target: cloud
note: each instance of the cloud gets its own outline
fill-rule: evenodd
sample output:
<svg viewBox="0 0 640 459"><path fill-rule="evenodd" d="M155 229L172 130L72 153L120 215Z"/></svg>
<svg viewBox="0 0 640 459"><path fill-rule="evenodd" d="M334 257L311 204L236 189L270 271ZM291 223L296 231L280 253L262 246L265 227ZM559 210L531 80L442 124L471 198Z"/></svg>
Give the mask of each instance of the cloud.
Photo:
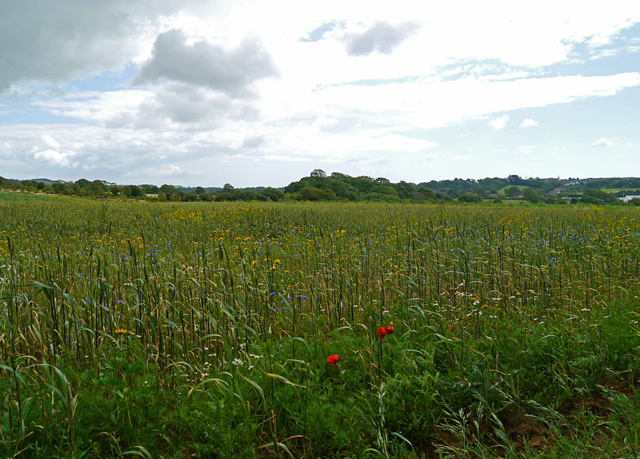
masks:
<svg viewBox="0 0 640 459"><path fill-rule="evenodd" d="M49 135L44 135L42 136L46 144L53 148L59 151L60 145L54 138Z"/></svg>
<svg viewBox="0 0 640 459"><path fill-rule="evenodd" d="M187 38L181 30L174 29L158 35L153 47L152 57L143 65L139 73L134 79L133 84L141 84L154 82L164 78L176 82L187 83L221 92L234 97L246 97L252 94L250 86L256 81L277 75L277 71L271 57L259 39L255 37L245 38L236 49L228 49L202 41L197 41L191 45L187 44Z"/></svg>
<svg viewBox="0 0 640 459"><path fill-rule="evenodd" d="M262 136L246 136L243 141L242 146L243 148L250 149L254 149L259 147L264 144L265 140L266 139Z"/></svg>
<svg viewBox="0 0 640 459"><path fill-rule="evenodd" d="M495 130L500 130L504 128L509 120L509 116L508 115L504 115L502 116L497 118L493 121L488 124L492 125Z"/></svg>
<svg viewBox="0 0 640 459"><path fill-rule="evenodd" d="M129 60L144 52L146 44L144 38L146 31L157 24L158 16L170 15L196 4L198 0L187 0L180 2L161 0L150 2L143 0L115 0L91 2L80 0L31 0L14 2L3 2L0 18L0 42L5 44L0 49L0 94L16 84L29 81L60 82L109 68L121 68Z"/></svg>
<svg viewBox="0 0 640 459"><path fill-rule="evenodd" d="M351 56L367 56L375 51L382 54L392 54L393 50L401 44L421 27L413 22L405 22L394 26L386 22L377 22L361 33L350 33L345 35L344 42L347 52Z"/></svg>
<svg viewBox="0 0 640 459"><path fill-rule="evenodd" d="M180 167L170 163L170 164L163 165L154 167L150 167L146 168L145 173L148 177L157 178L173 178L188 177L193 176L198 174L190 173L185 171ZM130 171L124 174L125 177L134 177L138 175L141 171Z"/></svg>
<svg viewBox="0 0 640 459"><path fill-rule="evenodd" d="M514 149L514 154L516 154L521 155L519 154L526 155L530 154L537 148L539 148L536 146L519 146Z"/></svg>
<svg viewBox="0 0 640 459"><path fill-rule="evenodd" d="M196 124L195 129L206 130L216 128L229 121L254 121L258 116L259 110L252 100L240 99L235 99L224 93L217 92L205 87L199 87L185 83L169 83L152 89L146 99L139 105L134 124L138 128L168 128L167 123L175 123Z"/></svg>
<svg viewBox="0 0 640 459"><path fill-rule="evenodd" d="M75 154L71 152L63 152L59 150L61 146L50 134L46 134L41 136L48 149L37 151L32 156L37 160L43 160L53 165L65 167L71 165L71 158Z"/></svg>
<svg viewBox="0 0 640 459"><path fill-rule="evenodd" d="M301 42L307 42L307 43L319 41L323 39L325 33L329 32L334 29L337 23L336 21L331 21L322 24L314 29L307 33L305 37L300 38L298 41Z"/></svg>
<svg viewBox="0 0 640 459"><path fill-rule="evenodd" d="M519 127L522 128L532 127L536 127L539 125L538 121L531 119L524 119L520 125Z"/></svg>
<svg viewBox="0 0 640 459"><path fill-rule="evenodd" d="M592 145L594 147L600 148L604 148L609 147L614 145L613 141L605 137L604 137L595 141Z"/></svg>

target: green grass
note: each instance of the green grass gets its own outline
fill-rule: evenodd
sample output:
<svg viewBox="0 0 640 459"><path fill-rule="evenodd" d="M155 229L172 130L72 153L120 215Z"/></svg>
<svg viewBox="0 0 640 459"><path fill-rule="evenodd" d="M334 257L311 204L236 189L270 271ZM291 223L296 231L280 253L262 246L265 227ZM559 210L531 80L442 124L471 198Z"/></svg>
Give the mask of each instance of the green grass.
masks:
<svg viewBox="0 0 640 459"><path fill-rule="evenodd" d="M275 204L104 202L58 199L48 201L2 202L0 219L0 457L309 457L625 457L636 455L640 405L635 388L640 369L639 294L640 226L635 208L512 207L281 203ZM377 328L390 325L395 329L380 340ZM340 356L336 365L326 363L333 354Z"/></svg>
<svg viewBox="0 0 640 459"><path fill-rule="evenodd" d="M628 192L631 191L636 191L636 188L630 187L632 188L604 188L600 190L610 193L616 193L622 191Z"/></svg>
<svg viewBox="0 0 640 459"><path fill-rule="evenodd" d="M57 199L66 199L61 197L44 195L32 193L10 192L6 192L0 191L0 203L5 201L14 202L42 201L49 201Z"/></svg>
<svg viewBox="0 0 640 459"><path fill-rule="evenodd" d="M500 194L504 195L507 188L512 188L510 187L514 186L519 189L522 192L528 188L530 188L529 186L517 185L506 185L498 190L498 194Z"/></svg>

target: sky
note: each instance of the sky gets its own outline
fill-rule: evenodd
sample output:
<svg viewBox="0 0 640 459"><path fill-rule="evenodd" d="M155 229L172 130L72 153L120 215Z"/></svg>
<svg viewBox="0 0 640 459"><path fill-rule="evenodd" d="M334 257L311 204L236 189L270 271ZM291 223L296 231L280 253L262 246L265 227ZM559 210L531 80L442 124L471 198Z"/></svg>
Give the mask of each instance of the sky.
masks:
<svg viewBox="0 0 640 459"><path fill-rule="evenodd" d="M189 0L116 0L93 2L82 0L0 0L0 177L20 179L103 180L116 183L217 187L229 183L236 187L267 186L282 187L317 170L415 183L456 178L508 177L640 177L640 2L636 0L597 2L562 0L527 2L488 0L411 1Z"/></svg>

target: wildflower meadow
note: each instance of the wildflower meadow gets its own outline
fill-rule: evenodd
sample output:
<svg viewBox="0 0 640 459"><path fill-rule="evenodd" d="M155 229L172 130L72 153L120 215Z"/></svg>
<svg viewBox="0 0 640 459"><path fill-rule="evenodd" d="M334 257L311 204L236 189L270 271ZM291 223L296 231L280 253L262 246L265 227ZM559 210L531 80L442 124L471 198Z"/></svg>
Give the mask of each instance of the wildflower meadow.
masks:
<svg viewBox="0 0 640 459"><path fill-rule="evenodd" d="M636 389L640 371L640 213L633 207L493 205L462 206L343 203L216 203L105 202L61 198L0 203L0 457L97 458L135 456L150 458L241 458L636 457L639 451L640 401Z"/></svg>

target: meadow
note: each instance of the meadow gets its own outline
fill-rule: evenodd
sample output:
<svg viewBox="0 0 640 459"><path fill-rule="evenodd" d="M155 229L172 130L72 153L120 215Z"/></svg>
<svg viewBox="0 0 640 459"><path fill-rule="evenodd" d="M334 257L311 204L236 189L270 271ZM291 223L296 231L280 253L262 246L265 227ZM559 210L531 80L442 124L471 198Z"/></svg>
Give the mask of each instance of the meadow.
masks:
<svg viewBox="0 0 640 459"><path fill-rule="evenodd" d="M639 292L640 214L636 208L513 205L465 206L326 203L193 203L114 202L56 199L0 202L0 457L94 458L136 456L150 458L282 458L555 457L637 457L640 420L640 401L636 389L640 368Z"/></svg>

